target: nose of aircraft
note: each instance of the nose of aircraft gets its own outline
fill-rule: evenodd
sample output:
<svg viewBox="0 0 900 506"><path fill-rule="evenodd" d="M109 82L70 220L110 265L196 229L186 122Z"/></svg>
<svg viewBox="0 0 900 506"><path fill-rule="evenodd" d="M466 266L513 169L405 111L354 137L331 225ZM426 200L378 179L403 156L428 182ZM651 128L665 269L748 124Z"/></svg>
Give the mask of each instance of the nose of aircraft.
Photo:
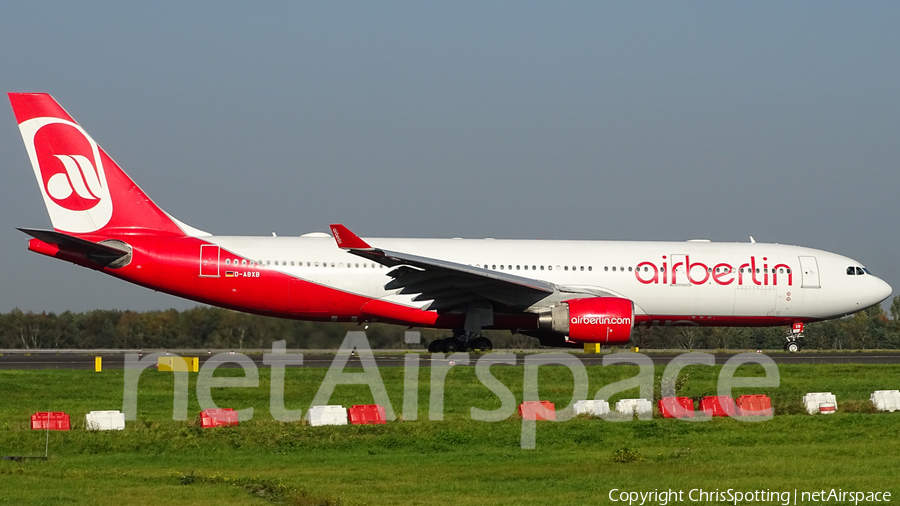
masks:
<svg viewBox="0 0 900 506"><path fill-rule="evenodd" d="M887 283L879 278L876 278L876 285L873 291L877 298L877 302L880 302L888 298L893 292L892 287Z"/></svg>

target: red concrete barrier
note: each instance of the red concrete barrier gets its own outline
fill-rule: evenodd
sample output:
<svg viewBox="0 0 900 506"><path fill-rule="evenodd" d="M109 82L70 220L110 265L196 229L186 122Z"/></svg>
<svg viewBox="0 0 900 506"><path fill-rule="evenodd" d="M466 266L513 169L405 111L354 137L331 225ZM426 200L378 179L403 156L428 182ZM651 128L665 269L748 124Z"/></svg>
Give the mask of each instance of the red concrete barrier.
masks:
<svg viewBox="0 0 900 506"><path fill-rule="evenodd" d="M548 401L524 401L518 408L518 413L523 419L534 420L556 420L555 408L554 404Z"/></svg>
<svg viewBox="0 0 900 506"><path fill-rule="evenodd" d="M692 399L687 397L664 397L658 401L658 407L660 412L664 418L689 418L694 416L694 403Z"/></svg>
<svg viewBox="0 0 900 506"><path fill-rule="evenodd" d="M63 412L38 412L31 416L31 428L34 430L57 430L66 431L70 430L70 419L69 415Z"/></svg>
<svg viewBox="0 0 900 506"><path fill-rule="evenodd" d="M220 409L210 409L200 412L201 428L209 428L221 426L235 426L239 424L238 415L232 408L224 408Z"/></svg>
<svg viewBox="0 0 900 506"><path fill-rule="evenodd" d="M702 399L700 405L700 410L705 412L709 415L715 417L735 416L737 413L737 409L733 399L729 396L707 396Z"/></svg>
<svg viewBox="0 0 900 506"><path fill-rule="evenodd" d="M736 402L740 416L773 416L773 410L771 404L771 399L765 395L742 395L737 398Z"/></svg>
<svg viewBox="0 0 900 506"><path fill-rule="evenodd" d="M355 405L348 409L348 417L351 424L386 424L385 410L383 406L377 405Z"/></svg>

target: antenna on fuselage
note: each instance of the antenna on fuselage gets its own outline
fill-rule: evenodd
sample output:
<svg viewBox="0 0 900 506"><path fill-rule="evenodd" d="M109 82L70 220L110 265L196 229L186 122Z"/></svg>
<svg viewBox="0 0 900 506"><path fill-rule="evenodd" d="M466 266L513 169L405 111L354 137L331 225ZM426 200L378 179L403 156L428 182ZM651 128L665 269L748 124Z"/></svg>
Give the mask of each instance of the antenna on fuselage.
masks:
<svg viewBox="0 0 900 506"><path fill-rule="evenodd" d="M752 237L754 236L750 236L750 243L755 244L756 242L754 238Z"/></svg>

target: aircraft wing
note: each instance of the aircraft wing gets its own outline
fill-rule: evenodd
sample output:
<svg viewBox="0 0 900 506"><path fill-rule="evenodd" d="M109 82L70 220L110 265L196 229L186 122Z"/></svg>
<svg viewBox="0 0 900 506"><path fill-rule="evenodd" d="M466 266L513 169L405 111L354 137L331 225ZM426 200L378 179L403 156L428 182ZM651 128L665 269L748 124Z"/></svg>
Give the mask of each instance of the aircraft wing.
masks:
<svg viewBox="0 0 900 506"><path fill-rule="evenodd" d="M424 310L446 310L473 302L485 300L502 305L524 309L558 291L555 285L548 282L442 260L372 247L341 224L332 224L331 229L338 246L346 251L394 269L387 274L394 279L385 285L386 291L399 289L401 294L416 294L414 301L432 301Z"/></svg>

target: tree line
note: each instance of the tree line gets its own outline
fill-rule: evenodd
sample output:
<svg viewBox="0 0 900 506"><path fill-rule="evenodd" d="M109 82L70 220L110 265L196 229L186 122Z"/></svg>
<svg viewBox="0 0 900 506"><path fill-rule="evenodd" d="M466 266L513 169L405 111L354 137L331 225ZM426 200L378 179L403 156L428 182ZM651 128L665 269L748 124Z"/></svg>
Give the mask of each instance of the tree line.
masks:
<svg viewBox="0 0 900 506"><path fill-rule="evenodd" d="M268 349L274 341L285 340L289 348L314 349L333 349L339 346L348 330L365 330L372 348L390 349L421 348L404 343L405 327L376 324L365 327L355 324L327 323L286 320L243 313L212 307L199 306L191 309L140 312L113 310L96 310L85 312L42 313L26 312L16 309L0 315L0 349L83 349L100 348L123 349ZM805 348L828 350L855 349L900 349L900 296L893 298L889 317L879 305L843 318L809 324L805 328ZM731 328L681 326L634 329L631 343L644 349L781 349L787 331L785 327L759 328ZM509 332L489 331L488 335L496 348L538 348L537 339ZM448 336L448 331L420 328L424 345L432 339Z"/></svg>

